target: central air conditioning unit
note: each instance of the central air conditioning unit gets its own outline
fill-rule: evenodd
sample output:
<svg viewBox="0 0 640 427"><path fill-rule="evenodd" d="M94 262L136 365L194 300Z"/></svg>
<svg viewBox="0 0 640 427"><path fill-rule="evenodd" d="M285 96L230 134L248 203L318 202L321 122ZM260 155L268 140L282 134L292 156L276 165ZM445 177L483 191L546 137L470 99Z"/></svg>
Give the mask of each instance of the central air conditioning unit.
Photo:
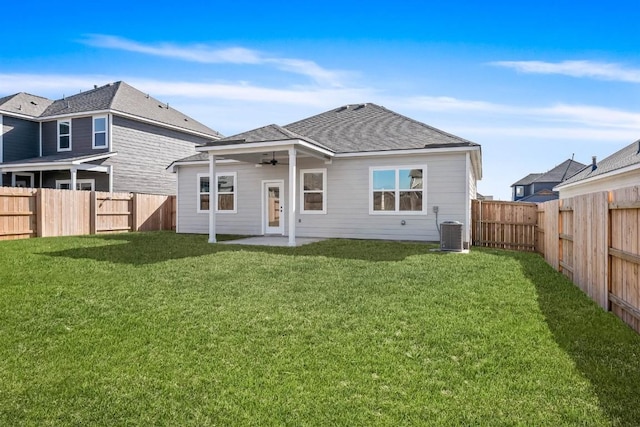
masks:
<svg viewBox="0 0 640 427"><path fill-rule="evenodd" d="M456 221L446 221L441 224L441 235L440 250L446 251L463 252L463 223Z"/></svg>

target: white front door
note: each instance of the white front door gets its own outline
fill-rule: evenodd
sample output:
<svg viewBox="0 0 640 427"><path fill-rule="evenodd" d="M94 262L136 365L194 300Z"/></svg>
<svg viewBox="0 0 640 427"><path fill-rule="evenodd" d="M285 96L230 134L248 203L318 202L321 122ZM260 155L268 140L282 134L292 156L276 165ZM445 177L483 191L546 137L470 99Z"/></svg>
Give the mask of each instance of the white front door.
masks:
<svg viewBox="0 0 640 427"><path fill-rule="evenodd" d="M283 189L284 185L284 181L268 181L263 183L263 211L264 215L263 219L264 223L264 234L284 234L284 194Z"/></svg>

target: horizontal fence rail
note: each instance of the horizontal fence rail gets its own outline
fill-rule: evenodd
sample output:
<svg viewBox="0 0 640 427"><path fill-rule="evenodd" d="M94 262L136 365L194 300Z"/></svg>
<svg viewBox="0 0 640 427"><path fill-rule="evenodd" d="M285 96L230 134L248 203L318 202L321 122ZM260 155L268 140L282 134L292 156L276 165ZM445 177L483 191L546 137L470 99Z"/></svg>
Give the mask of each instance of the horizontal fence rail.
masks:
<svg viewBox="0 0 640 427"><path fill-rule="evenodd" d="M46 189L31 189L0 187L0 240L18 239L34 237L50 237L138 231L175 230L176 196L151 195L145 194L78 191Z"/></svg>
<svg viewBox="0 0 640 427"><path fill-rule="evenodd" d="M513 231L514 223L519 227L531 226L531 222L535 222L535 248L551 266L566 276L605 310L610 310L635 330L640 331L640 185L613 191L597 192L538 204L533 213L519 216L514 212L528 212L531 206L509 202L474 202L472 212L474 245L495 247L525 251L531 250L531 241L528 233L523 231ZM536 221L529 221L532 214Z"/></svg>

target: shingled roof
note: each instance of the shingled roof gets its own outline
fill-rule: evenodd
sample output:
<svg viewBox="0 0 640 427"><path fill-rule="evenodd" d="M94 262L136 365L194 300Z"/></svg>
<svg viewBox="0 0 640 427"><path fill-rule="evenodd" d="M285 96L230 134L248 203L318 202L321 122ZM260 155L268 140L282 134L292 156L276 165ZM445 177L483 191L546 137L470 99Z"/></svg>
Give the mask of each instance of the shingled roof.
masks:
<svg viewBox="0 0 640 427"><path fill-rule="evenodd" d="M94 111L110 110L114 112L119 112L180 128L213 136L219 138L221 134L162 102L136 89L124 82L120 81L112 83L54 101L40 116L44 117L71 114Z"/></svg>
<svg viewBox="0 0 640 427"><path fill-rule="evenodd" d="M49 106L54 102L46 98L30 94L23 92L0 98L0 112L10 113L27 116L35 118L41 115L45 110Z"/></svg>
<svg viewBox="0 0 640 427"><path fill-rule="evenodd" d="M243 140L247 142L256 142L289 139L301 139L336 153L344 153L449 147L474 147L479 145L414 120L372 103L346 105L284 126L270 125L238 134L217 141L211 145L236 144Z"/></svg>
<svg viewBox="0 0 640 427"><path fill-rule="evenodd" d="M528 175L522 179L511 185L511 187L516 186L525 186L534 183L559 183L571 177L583 169L585 165L572 159L567 159L550 170L544 173L533 173Z"/></svg>
<svg viewBox="0 0 640 427"><path fill-rule="evenodd" d="M595 169L590 165L583 168L583 170L573 176L562 184L564 185L569 184L615 171L633 165L640 164L640 140L638 140L609 156L597 163Z"/></svg>
<svg viewBox="0 0 640 427"><path fill-rule="evenodd" d="M26 115L36 119L101 111L110 111L116 114L121 113L131 116L178 128L211 136L215 138L221 138L221 134L164 103L136 89L124 82L120 81L102 86L54 101L38 96L22 93L0 98L0 110L9 113Z"/></svg>

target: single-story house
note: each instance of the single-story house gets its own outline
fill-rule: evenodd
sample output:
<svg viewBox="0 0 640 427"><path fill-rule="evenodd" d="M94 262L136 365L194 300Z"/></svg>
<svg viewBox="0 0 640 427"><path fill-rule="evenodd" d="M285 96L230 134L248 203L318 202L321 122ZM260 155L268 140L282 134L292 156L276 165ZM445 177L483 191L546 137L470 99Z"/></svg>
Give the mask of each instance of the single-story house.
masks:
<svg viewBox="0 0 640 427"><path fill-rule="evenodd" d="M288 236L289 245L294 246L296 237L326 237L426 241L439 241L439 222L458 221L463 224L463 243L467 248L470 240L471 200L476 198L476 183L482 176L482 162L480 145L437 129L374 104L369 103L344 106L283 126L273 124L215 141L195 148L201 153L174 162L167 168L177 174L177 233L208 233L210 242L215 242L216 233L251 235L273 235Z"/></svg>
<svg viewBox="0 0 640 427"><path fill-rule="evenodd" d="M554 190L559 192L561 199L568 198L584 194L602 191L609 191L632 186L636 186L640 184L640 140L638 140L598 162L594 156L592 163L566 181L556 186Z"/></svg>

